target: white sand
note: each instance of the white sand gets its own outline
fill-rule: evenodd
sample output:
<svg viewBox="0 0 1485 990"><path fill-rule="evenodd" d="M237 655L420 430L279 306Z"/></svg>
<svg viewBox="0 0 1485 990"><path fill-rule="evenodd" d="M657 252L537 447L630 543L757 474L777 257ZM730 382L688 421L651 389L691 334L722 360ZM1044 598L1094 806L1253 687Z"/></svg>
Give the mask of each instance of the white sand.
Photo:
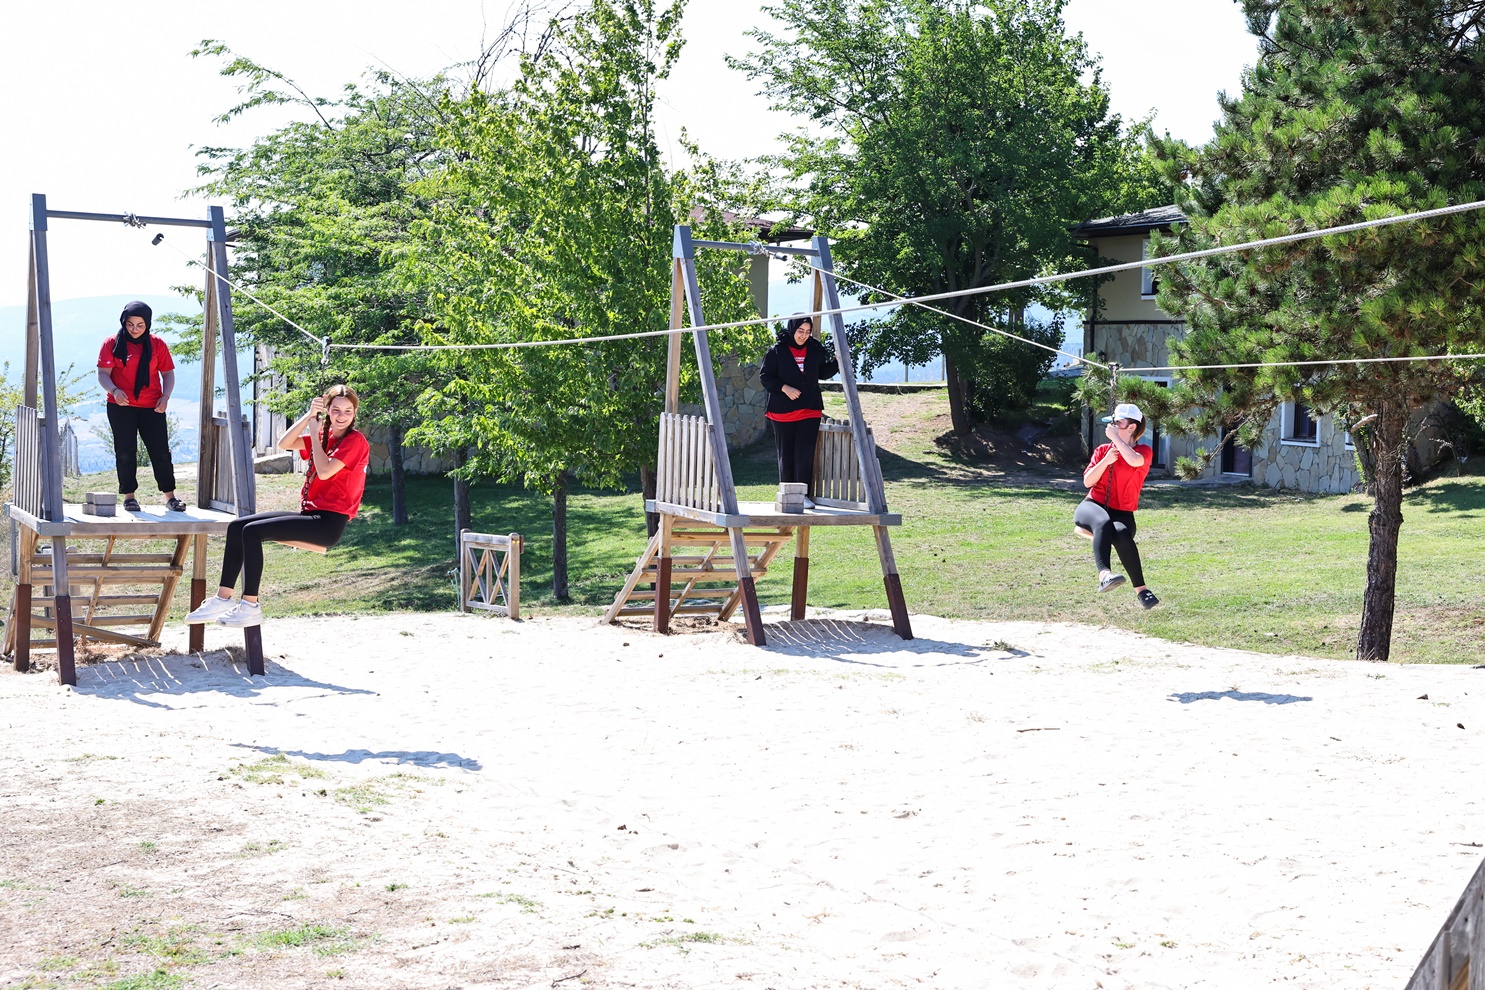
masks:
<svg viewBox="0 0 1485 990"><path fill-rule="evenodd" d="M272 621L265 629L270 675L252 680L220 650L239 635L211 626L207 654L80 667L77 689L58 687L54 674L0 674L0 816L1 987L54 978L63 987L91 965L111 980L163 967L202 987L360 986L367 987L949 987L972 988L1402 987L1482 856L1485 669L1366 665L1181 646L1104 628L914 620L918 639L902 644L884 625L841 614L771 628L768 649L746 647L735 630L666 636L583 621L428 615ZM262 944L261 935L313 923L344 931L332 954ZM239 769L281 751L292 764L281 782L254 782ZM387 802L356 804L359 783Z"/></svg>

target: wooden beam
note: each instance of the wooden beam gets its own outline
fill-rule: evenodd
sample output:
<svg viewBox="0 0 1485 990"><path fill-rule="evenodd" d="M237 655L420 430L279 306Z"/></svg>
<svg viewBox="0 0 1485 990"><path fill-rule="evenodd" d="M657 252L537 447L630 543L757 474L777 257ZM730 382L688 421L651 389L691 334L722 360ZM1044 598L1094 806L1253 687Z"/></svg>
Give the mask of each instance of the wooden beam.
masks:
<svg viewBox="0 0 1485 990"><path fill-rule="evenodd" d="M194 610L204 603L206 591L207 537L203 534L193 535L192 568L192 579L190 599L190 612ZM204 648L204 624L197 623L189 626L188 641L188 649L192 652L201 652Z"/></svg>
<svg viewBox="0 0 1485 990"><path fill-rule="evenodd" d="M252 472L250 444L242 434L242 412L234 321L231 303L231 289L227 283L217 279L217 311L222 343L222 354L227 420L228 451L231 457L234 483L233 502L239 515L252 514L255 510L254 476ZM226 251L226 230L223 208L211 205L208 211L211 224L208 240L213 263L212 270L225 275L229 269Z"/></svg>

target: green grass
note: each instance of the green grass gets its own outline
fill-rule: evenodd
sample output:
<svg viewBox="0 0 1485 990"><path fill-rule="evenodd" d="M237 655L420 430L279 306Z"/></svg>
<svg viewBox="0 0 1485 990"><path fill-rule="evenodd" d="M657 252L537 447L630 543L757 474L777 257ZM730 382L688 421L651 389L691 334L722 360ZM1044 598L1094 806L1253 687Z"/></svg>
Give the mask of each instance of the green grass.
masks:
<svg viewBox="0 0 1485 990"><path fill-rule="evenodd" d="M1179 642L1341 658L1353 651L1365 577L1370 500L1363 495L1305 496L1246 486L1203 488L1157 483L1147 488L1140 510L1140 542L1148 581L1164 604L1146 614L1127 589L1097 595L1088 544L1070 533L1081 463L1056 470L1014 472L968 457L946 441L947 411L943 393L862 396L879 442L889 504L905 521L891 536L907 600L912 611L955 618L1103 623ZM411 523L391 526L389 481L372 478L361 515L327 556L269 546L264 595L270 614L364 614L391 611L451 611L455 606L452 483L445 478L411 478L408 483ZM1440 479L1407 491L1399 554L1392 659L1403 662L1462 662L1485 654L1485 478ZM574 490L568 499L570 603L552 600L551 500L514 486L479 483L472 488L474 530L523 534L522 603L525 614L594 614L611 601L647 540L638 490L619 493ZM886 607L875 547L868 530L821 527L811 533L810 601L813 605L855 609ZM770 500L776 476L771 443L767 438L732 456L742 499ZM259 508L293 508L299 487L295 476L260 476ZM791 579L788 548L758 588L764 605L787 603ZM69 497L110 486L110 473L68 480ZM187 582L182 581L173 614L186 611ZM1050 394L1038 397L1052 414L1062 397ZM361 809L381 795L347 795ZM220 543L211 541L214 572Z"/></svg>
<svg viewBox="0 0 1485 990"><path fill-rule="evenodd" d="M228 773L250 783L265 784L283 784L292 778L299 780L327 777L326 772L305 762L294 762L279 752L252 764L241 764L230 769Z"/></svg>
<svg viewBox="0 0 1485 990"><path fill-rule="evenodd" d="M255 945L265 949L289 949L305 947L320 956L330 956L353 951L358 947L358 942L350 936L350 930L345 927L335 927L322 924L309 923L296 928L264 932L255 938Z"/></svg>

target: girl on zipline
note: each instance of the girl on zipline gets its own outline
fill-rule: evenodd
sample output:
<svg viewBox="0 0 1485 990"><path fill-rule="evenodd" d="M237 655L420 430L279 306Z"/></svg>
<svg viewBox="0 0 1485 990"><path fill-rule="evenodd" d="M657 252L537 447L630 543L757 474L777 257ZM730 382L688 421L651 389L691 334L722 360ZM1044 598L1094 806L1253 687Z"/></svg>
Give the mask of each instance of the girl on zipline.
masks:
<svg viewBox="0 0 1485 990"><path fill-rule="evenodd" d="M1111 548L1115 550L1133 582L1140 604L1147 610L1159 605L1159 600L1145 585L1138 548L1135 542L1136 526L1134 516L1141 490L1153 460L1152 447L1137 443L1145 429L1145 417L1139 408L1130 402L1117 405L1112 416L1103 418L1109 442L1095 448L1082 480L1089 491L1074 513L1075 532L1092 537L1094 561L1099 573L1099 592L1105 592L1125 583L1126 578L1111 570Z"/></svg>
<svg viewBox="0 0 1485 990"><path fill-rule="evenodd" d="M119 332L103 342L98 359L97 379L107 394L106 412L112 435L119 489L126 512L142 511L137 498L138 440L143 439L157 485L170 512L185 512L188 506L175 496L175 477L169 444L166 411L175 380L173 360L165 341L151 333L152 309L142 301L130 301L121 312Z"/></svg>
<svg viewBox="0 0 1485 990"><path fill-rule="evenodd" d="M360 399L350 387L340 384L314 399L305 415L289 426L277 443L280 450L298 450L310 463L301 494L301 512L264 512L238 518L228 525L219 590L215 595L185 617L188 624L216 623L232 627L260 626L262 618L258 595L263 568L264 541L294 541L329 548L339 541L349 521L357 514L364 491L370 447L366 437L354 427ZM234 603L231 595L240 572L243 579L241 600ZM306 427L316 418L324 421L306 434Z"/></svg>
<svg viewBox="0 0 1485 990"><path fill-rule="evenodd" d="M839 373L839 363L812 334L812 321L808 316L789 319L786 329L779 332L776 344L766 353L760 373L760 381L769 394L765 415L772 425L775 438L780 482L812 484L816 444L823 412L823 400L819 382ZM811 492L807 486L805 506L812 509Z"/></svg>

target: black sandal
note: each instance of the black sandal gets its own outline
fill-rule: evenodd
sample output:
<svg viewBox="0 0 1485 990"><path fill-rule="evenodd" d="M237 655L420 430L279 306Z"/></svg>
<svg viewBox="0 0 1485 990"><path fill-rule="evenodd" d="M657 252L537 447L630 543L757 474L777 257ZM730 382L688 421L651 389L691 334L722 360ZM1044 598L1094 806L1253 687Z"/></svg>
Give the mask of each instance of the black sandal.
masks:
<svg viewBox="0 0 1485 990"><path fill-rule="evenodd" d="M175 497L167 499L166 506L169 511L185 513L187 510L187 505L181 500Z"/></svg>
<svg viewBox="0 0 1485 990"><path fill-rule="evenodd" d="M123 506L124 510L130 512L142 512L140 504L137 499L132 497L124 499Z"/></svg>

